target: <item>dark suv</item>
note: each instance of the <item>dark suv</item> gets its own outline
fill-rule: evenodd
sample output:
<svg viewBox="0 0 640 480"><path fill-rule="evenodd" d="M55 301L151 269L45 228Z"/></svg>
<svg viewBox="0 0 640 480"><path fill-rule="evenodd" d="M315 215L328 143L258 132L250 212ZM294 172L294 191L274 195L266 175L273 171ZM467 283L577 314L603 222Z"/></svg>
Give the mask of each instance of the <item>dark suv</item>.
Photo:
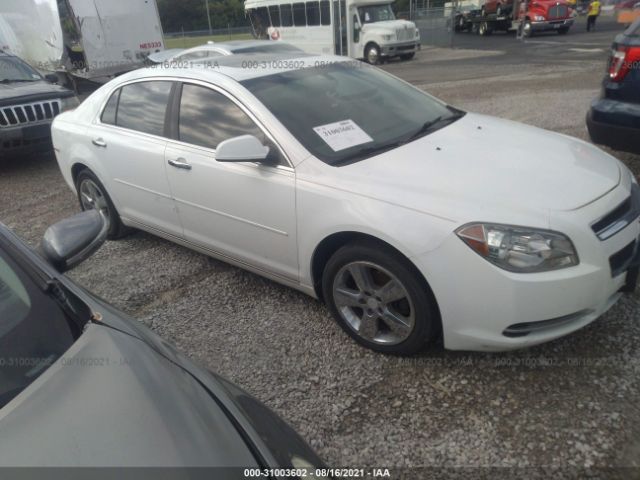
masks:
<svg viewBox="0 0 640 480"><path fill-rule="evenodd" d="M17 57L0 51L0 159L13 154L26 154L47 151L52 149L50 128L53 118L63 111L75 108L79 103L77 97L72 91L52 83L30 66Z"/></svg>
<svg viewBox="0 0 640 480"><path fill-rule="evenodd" d="M603 82L602 96L592 102L591 108L587 116L587 125L592 141L619 150L640 154L640 19L638 19L623 33L616 37L613 44L609 65L609 71Z"/></svg>

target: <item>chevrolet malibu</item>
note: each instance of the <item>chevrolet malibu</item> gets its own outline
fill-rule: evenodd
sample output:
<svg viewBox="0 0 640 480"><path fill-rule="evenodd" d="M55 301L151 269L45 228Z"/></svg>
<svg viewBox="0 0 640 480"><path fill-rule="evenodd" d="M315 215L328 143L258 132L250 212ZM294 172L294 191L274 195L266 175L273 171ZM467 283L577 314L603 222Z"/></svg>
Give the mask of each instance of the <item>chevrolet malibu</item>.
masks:
<svg viewBox="0 0 640 480"><path fill-rule="evenodd" d="M583 141L517 123L461 111L376 68L336 57L291 55L262 58L237 56L220 58L218 68L194 67L167 71L141 70L124 75L97 90L77 110L58 116L52 130L60 170L84 209L100 209L109 219L109 238L119 238L132 228L144 230L250 270L324 300L340 326L358 342L377 351L410 355L441 336L446 348L491 351L530 346L568 334L594 321L615 303L623 292L634 289L638 273L640 190L630 171L613 157Z"/></svg>

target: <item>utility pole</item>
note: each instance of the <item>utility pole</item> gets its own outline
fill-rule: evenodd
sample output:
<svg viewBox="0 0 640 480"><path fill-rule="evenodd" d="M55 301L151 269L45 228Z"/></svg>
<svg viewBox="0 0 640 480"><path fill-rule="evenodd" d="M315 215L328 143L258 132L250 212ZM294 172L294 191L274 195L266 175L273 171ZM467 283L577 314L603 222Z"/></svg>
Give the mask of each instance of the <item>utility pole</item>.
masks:
<svg viewBox="0 0 640 480"><path fill-rule="evenodd" d="M205 0L206 5L207 19L208 19L209 33L211 36L212 32L212 26L211 22L209 4L209 0Z"/></svg>

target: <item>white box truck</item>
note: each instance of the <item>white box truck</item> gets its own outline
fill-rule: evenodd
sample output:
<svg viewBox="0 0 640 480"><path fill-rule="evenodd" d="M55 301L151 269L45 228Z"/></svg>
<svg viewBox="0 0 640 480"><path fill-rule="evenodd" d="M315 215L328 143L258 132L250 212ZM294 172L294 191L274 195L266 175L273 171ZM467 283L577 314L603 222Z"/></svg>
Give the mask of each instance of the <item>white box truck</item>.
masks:
<svg viewBox="0 0 640 480"><path fill-rule="evenodd" d="M399 57L407 60L412 58L420 47L420 38L419 31L413 22L396 19L389 0L318 0L302 2L294 0L245 0L245 11L250 19L255 37L273 40L283 40L310 53L343 55L358 59L363 59L374 64L391 57Z"/></svg>
<svg viewBox="0 0 640 480"><path fill-rule="evenodd" d="M0 49L18 56L35 68L45 73L56 73L72 81L75 76L96 81L103 81L113 76L142 66L146 57L150 54L164 49L163 35L156 0L0 0Z"/></svg>

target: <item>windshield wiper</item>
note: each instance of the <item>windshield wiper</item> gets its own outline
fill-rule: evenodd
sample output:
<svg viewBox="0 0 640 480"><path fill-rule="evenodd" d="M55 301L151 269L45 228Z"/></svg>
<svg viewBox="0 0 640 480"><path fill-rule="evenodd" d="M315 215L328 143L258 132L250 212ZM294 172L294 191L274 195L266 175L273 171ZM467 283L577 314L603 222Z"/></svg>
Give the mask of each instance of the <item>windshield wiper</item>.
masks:
<svg viewBox="0 0 640 480"><path fill-rule="evenodd" d="M429 133L435 130L443 127L455 121L466 114L463 112L456 112L451 115L446 117L441 115L433 119L426 122L415 132L406 139L402 144L408 143Z"/></svg>
<svg viewBox="0 0 640 480"><path fill-rule="evenodd" d="M397 147L401 145L401 142L393 142L391 143L362 148L356 151L350 155L331 164L334 166L337 166L346 164L365 157L386 152Z"/></svg>

